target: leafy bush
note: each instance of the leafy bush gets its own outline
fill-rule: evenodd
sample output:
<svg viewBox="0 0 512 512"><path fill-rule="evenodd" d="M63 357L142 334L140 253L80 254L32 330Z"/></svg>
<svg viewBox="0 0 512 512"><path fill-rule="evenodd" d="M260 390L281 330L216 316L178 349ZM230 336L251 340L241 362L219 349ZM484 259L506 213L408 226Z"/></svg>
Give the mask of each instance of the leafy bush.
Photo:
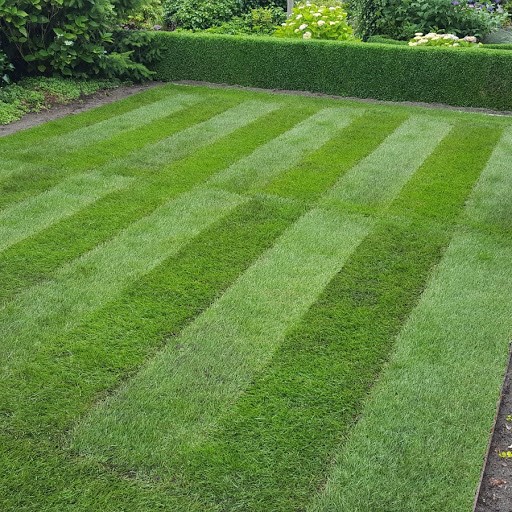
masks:
<svg viewBox="0 0 512 512"><path fill-rule="evenodd" d="M164 13L161 0L144 0L137 8L130 12L126 19L121 20L121 26L126 29L133 30L137 30L160 29L163 22Z"/></svg>
<svg viewBox="0 0 512 512"><path fill-rule="evenodd" d="M118 21L119 17L126 17L128 11L136 5L139 0L46 0L43 5L40 0L0 0L0 36L4 49L14 65L18 74L56 73L66 76L82 77L101 74L105 76L128 75L132 69L141 74L143 69L134 65L129 53L121 54L108 53L107 48L112 42L112 29Z"/></svg>
<svg viewBox="0 0 512 512"><path fill-rule="evenodd" d="M119 72L117 76L132 80L143 80L148 76L148 71L147 67L157 61L160 57L158 45L152 44L151 33L146 31L118 29L114 34L113 42L108 48L113 55L130 55L131 62L127 71L122 69Z"/></svg>
<svg viewBox="0 0 512 512"><path fill-rule="evenodd" d="M218 25L241 13L241 5L240 0L164 0L164 19L170 28L179 28L196 30L203 29Z"/></svg>
<svg viewBox="0 0 512 512"><path fill-rule="evenodd" d="M230 21L218 26L207 29L207 32L220 34L239 35L247 34L252 35L272 35L276 30L277 26L286 21L286 13L282 8L273 6L271 7L261 7L253 9L248 13L234 18Z"/></svg>
<svg viewBox="0 0 512 512"><path fill-rule="evenodd" d="M8 59L6 54L0 50L0 86L6 83L10 83L10 74L14 69L12 63Z"/></svg>
<svg viewBox="0 0 512 512"><path fill-rule="evenodd" d="M403 0L355 0L355 15L357 22L357 33L366 40L370 35L381 34L396 39L408 39L418 32L426 33L431 32L448 32L459 36L474 35L481 38L502 25L506 17L501 8L475 2L475 0L412 0L404 2Z"/></svg>
<svg viewBox="0 0 512 512"><path fill-rule="evenodd" d="M64 104L95 92L99 90L115 88L120 84L118 80L80 80L49 78L30 78L4 87L0 91L0 125L9 123L19 119L28 112L37 112L47 108L54 104Z"/></svg>
<svg viewBox="0 0 512 512"><path fill-rule="evenodd" d="M287 0L241 0L241 8L243 12L247 12L253 9L260 8L260 7L267 8L271 8L276 7L286 11L287 7Z"/></svg>
<svg viewBox="0 0 512 512"><path fill-rule="evenodd" d="M275 35L281 37L296 37L306 39L320 39L343 40L354 39L352 27L347 23L347 14L341 5L330 6L320 5L322 6L308 2L296 4L288 21L283 23L281 27L277 30Z"/></svg>
<svg viewBox="0 0 512 512"><path fill-rule="evenodd" d="M443 103L453 105L491 108L501 110L512 110L512 51L481 48L456 50L449 48L412 47L399 45L313 40L306 43L302 40L270 37L232 36L204 34L154 32L151 36L161 49L161 59L154 68L158 80L195 80L271 89L294 90L397 101L413 101Z"/></svg>
<svg viewBox="0 0 512 512"><path fill-rule="evenodd" d="M429 33L427 34L417 33L414 38L409 41L409 46L430 46L453 47L477 47L481 45L474 36L467 36L461 39L453 34L445 34Z"/></svg>

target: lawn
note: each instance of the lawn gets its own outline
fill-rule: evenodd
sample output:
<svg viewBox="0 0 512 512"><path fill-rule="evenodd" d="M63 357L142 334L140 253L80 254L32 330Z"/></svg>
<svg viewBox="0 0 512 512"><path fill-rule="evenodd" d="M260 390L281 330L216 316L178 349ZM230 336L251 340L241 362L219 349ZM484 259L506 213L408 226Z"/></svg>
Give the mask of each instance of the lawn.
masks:
<svg viewBox="0 0 512 512"><path fill-rule="evenodd" d="M1 511L248 512L462 512L471 510L506 365L512 324L512 118L458 112L236 90L166 85L91 111L0 139L0 507Z"/></svg>

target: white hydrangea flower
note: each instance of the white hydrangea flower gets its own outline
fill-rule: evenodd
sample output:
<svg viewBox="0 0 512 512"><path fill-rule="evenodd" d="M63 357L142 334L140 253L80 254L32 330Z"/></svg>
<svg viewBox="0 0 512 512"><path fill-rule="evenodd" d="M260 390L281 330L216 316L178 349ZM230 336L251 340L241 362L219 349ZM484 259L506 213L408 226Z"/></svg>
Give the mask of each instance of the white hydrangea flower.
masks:
<svg viewBox="0 0 512 512"><path fill-rule="evenodd" d="M422 32L418 32L414 34L416 37L420 37L424 35L423 34Z"/></svg>
<svg viewBox="0 0 512 512"><path fill-rule="evenodd" d="M330 8L329 6L329 10L332 12L336 10L336 8L331 6Z"/></svg>
<svg viewBox="0 0 512 512"><path fill-rule="evenodd" d="M67 40L63 42L65 43L64 44L67 46L72 46L74 44L73 41Z"/></svg>
<svg viewBox="0 0 512 512"><path fill-rule="evenodd" d="M301 31L306 29L308 26L308 25L304 23L305 24L301 24L299 27L300 32Z"/></svg>
<svg viewBox="0 0 512 512"><path fill-rule="evenodd" d="M312 35L312 33L310 32L305 32L303 35L303 39L311 39Z"/></svg>
<svg viewBox="0 0 512 512"><path fill-rule="evenodd" d="M325 25L325 21L323 20L319 20L317 23L318 26L320 27L324 25Z"/></svg>
<svg viewBox="0 0 512 512"><path fill-rule="evenodd" d="M471 43L475 43L477 42L477 38L474 36L466 36L465 38L464 36L464 41L470 42Z"/></svg>
<svg viewBox="0 0 512 512"><path fill-rule="evenodd" d="M294 32L294 33L298 33L301 31L299 29L295 29Z"/></svg>
<svg viewBox="0 0 512 512"><path fill-rule="evenodd" d="M303 16L302 14L298 14L296 17L297 20L301 19Z"/></svg>
<svg viewBox="0 0 512 512"><path fill-rule="evenodd" d="M323 15L319 12L315 12L317 13L313 13L314 18L315 17L319 17Z"/></svg>
<svg viewBox="0 0 512 512"><path fill-rule="evenodd" d="M337 24L338 23L334 21L330 21L329 24L332 26Z"/></svg>

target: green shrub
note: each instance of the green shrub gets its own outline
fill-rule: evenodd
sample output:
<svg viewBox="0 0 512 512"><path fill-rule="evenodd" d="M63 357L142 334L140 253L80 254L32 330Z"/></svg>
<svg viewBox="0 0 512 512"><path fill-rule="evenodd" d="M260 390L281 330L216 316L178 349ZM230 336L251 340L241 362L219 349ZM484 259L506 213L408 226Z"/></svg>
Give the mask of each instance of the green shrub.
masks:
<svg viewBox="0 0 512 512"><path fill-rule="evenodd" d="M450 48L411 47L399 45L313 40L306 43L302 40L267 37L235 37L209 34L167 33L156 33L152 35L154 44L160 47L161 59L154 67L156 78L163 80L194 80L275 89L307 91L385 100L442 103L459 106L485 107L500 110L512 110L512 52L483 48L454 50Z"/></svg>
<svg viewBox="0 0 512 512"><path fill-rule="evenodd" d="M357 31L365 40L372 35L377 34L385 35L394 39L410 39L415 33L444 32L452 33L458 36L474 35L481 38L501 26L506 17L500 8L488 10L487 4L479 4L472 0L411 0L407 1L399 0L354 0Z"/></svg>
<svg viewBox="0 0 512 512"><path fill-rule="evenodd" d="M286 12L287 6L287 0L241 0L241 9L243 12L247 12L253 9L264 7L262 8L271 8L276 7L282 9Z"/></svg>
<svg viewBox="0 0 512 512"><path fill-rule="evenodd" d="M130 12L126 18L121 21L121 26L126 29L133 30L149 30L162 25L164 16L163 8L161 0L144 0L137 8Z"/></svg>
<svg viewBox="0 0 512 512"><path fill-rule="evenodd" d="M0 50L0 86L10 82L10 75L14 68L12 64L9 60L4 52Z"/></svg>
<svg viewBox="0 0 512 512"><path fill-rule="evenodd" d="M42 4L41 0L0 0L0 37L4 49L14 65L18 74L49 74L56 73L66 76L83 77L93 75L116 76L129 74L133 70L139 74L145 71L131 60L129 53L119 54L107 52L108 45L112 43L112 29L118 21L119 17L126 17L128 10L136 6L139 0L47 0Z"/></svg>
<svg viewBox="0 0 512 512"><path fill-rule="evenodd" d="M218 26L205 30L210 33L237 35L272 35L276 30L277 26L286 21L286 13L282 8L273 6L271 7L261 7L253 9L249 12L240 16L234 18L230 21Z"/></svg>
<svg viewBox="0 0 512 512"><path fill-rule="evenodd" d="M277 30L275 35L281 37L294 37L306 39L320 39L343 40L354 39L352 27L347 23L347 14L341 5L330 6L320 5L308 2L301 2L295 6L289 19Z"/></svg>
<svg viewBox="0 0 512 512"><path fill-rule="evenodd" d="M179 28L195 30L209 28L220 24L231 19L232 17L241 13L241 5L240 0L164 0L164 19L170 28Z"/></svg>

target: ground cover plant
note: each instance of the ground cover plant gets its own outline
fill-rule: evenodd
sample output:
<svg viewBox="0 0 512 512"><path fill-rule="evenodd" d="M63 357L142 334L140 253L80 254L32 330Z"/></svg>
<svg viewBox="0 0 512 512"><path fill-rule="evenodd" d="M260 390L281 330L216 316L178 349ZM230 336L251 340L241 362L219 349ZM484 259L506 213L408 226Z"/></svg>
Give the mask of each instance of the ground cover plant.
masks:
<svg viewBox="0 0 512 512"><path fill-rule="evenodd" d="M512 150L511 118L234 90L166 85L94 110L0 139L0 479L0 509L8 511L309 511L468 511L473 500L504 371L512 328L511 176L508 171Z"/></svg>
<svg viewBox="0 0 512 512"><path fill-rule="evenodd" d="M113 89L120 85L120 81L113 79L91 79L87 80L73 79L36 77L38 78L27 78L16 83L6 85L0 89L0 125L7 124L18 120L28 113L33 112L38 112L44 109L48 109L57 104L65 104L101 90Z"/></svg>

